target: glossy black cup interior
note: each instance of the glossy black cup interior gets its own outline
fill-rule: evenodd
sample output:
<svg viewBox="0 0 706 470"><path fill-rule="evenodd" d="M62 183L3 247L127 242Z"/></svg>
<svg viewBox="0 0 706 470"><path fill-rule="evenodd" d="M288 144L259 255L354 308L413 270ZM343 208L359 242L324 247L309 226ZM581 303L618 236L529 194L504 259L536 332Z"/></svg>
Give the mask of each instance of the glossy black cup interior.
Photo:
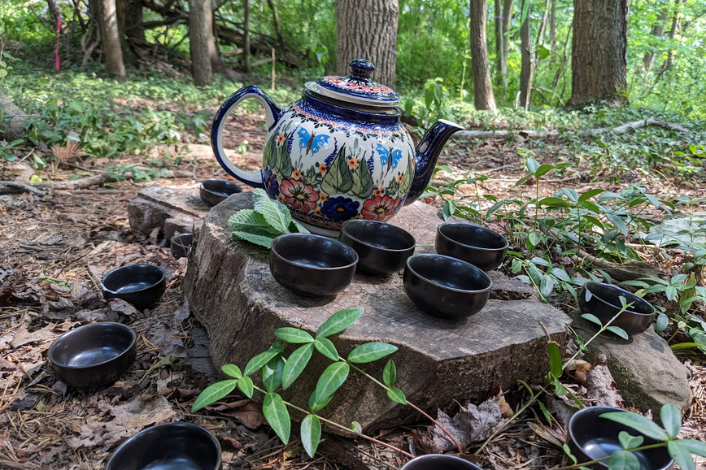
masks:
<svg viewBox="0 0 706 470"><path fill-rule="evenodd" d="M77 387L97 387L114 382L122 373L130 367L136 356L136 334L130 327L118 323L104 322L85 325L65 333L56 339L49 348L48 356L51 367L59 378L67 385Z"/></svg>
<svg viewBox="0 0 706 470"><path fill-rule="evenodd" d="M375 275L386 275L402 270L407 259L414 253L416 242L414 238L410 233L399 227L378 221L354 219L343 223L339 240L354 249L359 257L357 269L362 272Z"/></svg>
<svg viewBox="0 0 706 470"><path fill-rule="evenodd" d="M625 431L634 436L644 436L644 442L640 445L648 445L657 443L657 441L645 436L638 431L608 419L599 417L601 414L609 412L627 412L619 408L595 406L585 408L577 412L571 417L568 427L568 444L579 463L601 458L610 455L614 451L622 449L618 437L620 431ZM641 451L633 452L641 463L640 470L664 470L670 467L673 462L665 447ZM589 468L607 470L608 466L607 461L594 464Z"/></svg>
<svg viewBox="0 0 706 470"><path fill-rule="evenodd" d="M584 313L590 313L596 316L605 326L622 308L620 297L624 297L627 303L632 305L618 316L610 325L621 327L629 336L641 333L649 327L654 317L655 309L649 302L625 290L610 284L594 282L589 282L584 285L579 296L579 308Z"/></svg>
<svg viewBox="0 0 706 470"><path fill-rule="evenodd" d="M482 270L466 262L447 256L435 254L417 254L407 259L403 280L404 289L409 298L421 309L430 314L438 317L458 319L471 316L479 312L487 303L492 282L489 276Z"/></svg>
<svg viewBox="0 0 706 470"><path fill-rule="evenodd" d="M467 460L452 455L438 454L428 454L413 459L407 462L400 470L482 470L481 468Z"/></svg>
<svg viewBox="0 0 706 470"><path fill-rule="evenodd" d="M233 194L242 192L242 189L236 184L227 180L215 179L207 179L201 182L199 194L202 200L211 207L223 201L229 196Z"/></svg>
<svg viewBox="0 0 706 470"><path fill-rule="evenodd" d="M485 271L496 269L501 265L505 257L509 244L506 238L493 230L474 224L458 222L449 222L438 225L435 243L437 253L453 257L467 262Z"/></svg>
<svg viewBox="0 0 706 470"><path fill-rule="evenodd" d="M310 296L321 296L334 295L346 288L354 277L358 256L352 248L338 241L320 235L297 233L291 233L278 236L272 242L269 261L272 275L282 285L301 295Z"/></svg>
<svg viewBox="0 0 706 470"><path fill-rule="evenodd" d="M166 289L166 280L164 271L158 266L147 264L136 264L123 266L112 270L104 275L101 285L101 289L105 299L120 298L132 304L139 309L150 307L160 300Z"/></svg>
<svg viewBox="0 0 706 470"><path fill-rule="evenodd" d="M187 256L191 250L191 246L193 242L193 233L184 233L182 234L174 235L170 241L170 249L173 256L177 259Z"/></svg>
<svg viewBox="0 0 706 470"><path fill-rule="evenodd" d="M131 437L117 448L106 465L106 470L221 470L221 448L216 438L204 428L190 423L170 423L145 429Z"/></svg>

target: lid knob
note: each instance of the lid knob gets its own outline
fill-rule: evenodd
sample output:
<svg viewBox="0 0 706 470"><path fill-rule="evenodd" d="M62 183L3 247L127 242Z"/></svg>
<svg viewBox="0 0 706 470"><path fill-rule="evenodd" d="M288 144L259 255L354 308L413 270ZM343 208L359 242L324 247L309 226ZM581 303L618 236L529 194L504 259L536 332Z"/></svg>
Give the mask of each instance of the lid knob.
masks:
<svg viewBox="0 0 706 470"><path fill-rule="evenodd" d="M369 81L372 74L375 69L374 63L364 59L357 59L350 62L349 65L351 70L351 74L350 78L355 79L353 80Z"/></svg>

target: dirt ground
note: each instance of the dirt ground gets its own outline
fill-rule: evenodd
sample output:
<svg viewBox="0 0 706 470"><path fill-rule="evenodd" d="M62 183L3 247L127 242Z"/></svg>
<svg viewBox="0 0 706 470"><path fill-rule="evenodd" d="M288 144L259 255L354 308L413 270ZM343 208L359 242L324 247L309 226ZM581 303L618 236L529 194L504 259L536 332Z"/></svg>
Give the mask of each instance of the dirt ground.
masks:
<svg viewBox="0 0 706 470"><path fill-rule="evenodd" d="M236 394L223 404L196 415L189 412L197 393L220 376L207 368L204 332L184 305L181 283L189 263L186 258L174 259L161 233L138 234L129 227L127 207L142 187L154 184L193 189L206 177L225 177L203 139L186 143L191 150L176 148L154 150L159 157L167 150L184 156L181 166L170 168L174 176L136 183L132 178L73 189L66 185L72 178L105 177L109 165L143 164L143 156L124 156L120 161L82 160L67 157L57 168L38 173L46 185L40 194L25 192L0 196L0 469L102 469L115 447L139 430L158 423L184 421L200 424L216 435L223 449L224 469L317 468L397 468L404 461L393 452L377 445L327 437L315 460L306 457L297 438L284 447L264 423L258 404ZM130 325L138 334L137 359L126 374L111 386L92 390L67 388L48 368L47 351L53 340L67 330L95 321L116 321ZM482 453L478 464L485 468L550 468L560 463L565 432L561 425L549 428L529 413L493 441ZM526 187L514 188L514 182L523 174L515 144L496 139L467 145L452 140L440 162L453 167L453 177L472 171L488 176L479 189L499 197L509 197L516 191L529 191ZM157 306L141 312L122 302L105 303L98 287L103 274L113 268L134 262L160 265L167 272L167 291ZM685 436L705 439L706 366L693 358L688 364L695 401L686 418ZM239 158L241 163L253 168L258 167L263 135L254 117L235 117L241 127L238 139L248 139L249 147ZM589 173L580 171L545 181L542 191L548 194L559 187L619 189L620 185L594 179ZM380 431L378 436L413 453L424 453L422 438L427 431L423 424L418 427ZM646 189L655 194L699 195L698 183L643 180ZM14 165L0 162L0 180L23 179ZM226 146L236 148L235 136L226 136ZM522 395L516 394L507 400L517 404ZM550 152L539 157L551 162Z"/></svg>

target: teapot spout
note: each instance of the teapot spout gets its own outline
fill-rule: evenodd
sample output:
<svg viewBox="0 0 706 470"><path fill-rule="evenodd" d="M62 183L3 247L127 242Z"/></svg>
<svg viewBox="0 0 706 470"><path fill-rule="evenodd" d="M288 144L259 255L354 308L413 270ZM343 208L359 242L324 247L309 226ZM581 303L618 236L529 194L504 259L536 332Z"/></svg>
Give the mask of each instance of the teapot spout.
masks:
<svg viewBox="0 0 706 470"><path fill-rule="evenodd" d="M444 120L438 120L426 133L419 144L416 149L415 164L415 173L411 188L403 205L407 205L418 199L428 184L432 175L437 161L443 147L452 134L464 129L464 128L452 122Z"/></svg>

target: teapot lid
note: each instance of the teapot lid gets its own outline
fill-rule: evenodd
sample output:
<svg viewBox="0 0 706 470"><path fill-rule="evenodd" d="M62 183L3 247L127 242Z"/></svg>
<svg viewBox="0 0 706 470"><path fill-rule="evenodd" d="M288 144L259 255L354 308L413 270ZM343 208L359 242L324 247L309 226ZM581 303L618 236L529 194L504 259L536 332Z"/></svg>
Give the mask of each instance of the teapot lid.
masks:
<svg viewBox="0 0 706 470"><path fill-rule="evenodd" d="M319 79L315 82L308 82L305 88L320 95L353 104L382 107L388 107L395 106L399 101L399 97L391 88L372 81L370 77L375 68L372 62L362 59L356 59L349 63L351 73L348 77L332 76L326 76Z"/></svg>

